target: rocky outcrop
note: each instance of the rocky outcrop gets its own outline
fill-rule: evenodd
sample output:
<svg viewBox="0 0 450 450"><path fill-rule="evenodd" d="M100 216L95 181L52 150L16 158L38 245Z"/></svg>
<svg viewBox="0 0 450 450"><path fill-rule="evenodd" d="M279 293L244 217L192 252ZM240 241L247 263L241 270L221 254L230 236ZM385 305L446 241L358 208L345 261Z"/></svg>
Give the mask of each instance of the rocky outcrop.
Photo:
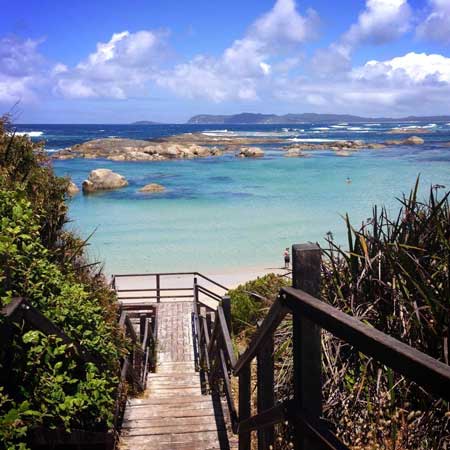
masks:
<svg viewBox="0 0 450 450"><path fill-rule="evenodd" d="M264 152L261 148L257 147L241 147L239 151L236 156L243 158L257 158L262 157L264 156Z"/></svg>
<svg viewBox="0 0 450 450"><path fill-rule="evenodd" d="M150 183L139 189L139 192L146 193L156 193L165 191L165 187L159 184L155 183Z"/></svg>
<svg viewBox="0 0 450 450"><path fill-rule="evenodd" d="M424 144L425 140L417 136L412 136L403 141L403 144L408 145L420 145Z"/></svg>
<svg viewBox="0 0 450 450"><path fill-rule="evenodd" d="M428 128L416 127L412 128L404 127L400 127L398 128L394 128L387 132L390 134L427 134L433 132Z"/></svg>
<svg viewBox="0 0 450 450"><path fill-rule="evenodd" d="M420 145L424 144L425 140L421 138L416 136L412 136L408 138L403 140L389 140L385 141L385 145L391 145L389 146L396 145Z"/></svg>
<svg viewBox="0 0 450 450"><path fill-rule="evenodd" d="M337 150L336 152L335 150L335 155L338 156L343 157L347 157L351 155L351 152L347 150Z"/></svg>
<svg viewBox="0 0 450 450"><path fill-rule="evenodd" d="M70 181L67 189L67 193L69 196L73 196L77 194L80 190L74 182Z"/></svg>
<svg viewBox="0 0 450 450"><path fill-rule="evenodd" d="M113 172L109 169L96 169L91 172L88 179L84 181L82 185L83 193L86 194L92 193L97 191L118 189L128 185L127 180L121 175L117 173Z"/></svg>
<svg viewBox="0 0 450 450"><path fill-rule="evenodd" d="M381 143L367 143L362 140L347 140L343 141L335 141L323 143L314 143L304 142L292 144L286 148L289 150L296 150L307 151L322 150L343 151L355 151L363 149L380 149L385 147L385 145Z"/></svg>
<svg viewBox="0 0 450 450"><path fill-rule="evenodd" d="M287 157L293 158L300 157L304 157L307 155L300 150L301 149L291 148L286 152L284 156Z"/></svg>
<svg viewBox="0 0 450 450"><path fill-rule="evenodd" d="M112 138L107 139L100 139L89 141L57 152L52 156L56 159L64 159L83 158L90 159L103 158L115 161L148 161L174 159L192 158L214 156L222 154L220 148L202 146L195 143L184 143L177 141L152 141Z"/></svg>

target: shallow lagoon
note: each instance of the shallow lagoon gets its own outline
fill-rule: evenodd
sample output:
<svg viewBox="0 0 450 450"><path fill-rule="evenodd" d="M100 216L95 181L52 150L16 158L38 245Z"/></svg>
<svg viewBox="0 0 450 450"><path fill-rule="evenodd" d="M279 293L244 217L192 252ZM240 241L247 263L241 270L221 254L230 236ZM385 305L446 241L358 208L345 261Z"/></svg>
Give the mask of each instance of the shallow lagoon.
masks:
<svg viewBox="0 0 450 450"><path fill-rule="evenodd" d="M320 241L331 230L338 241L345 243L345 230L341 215L348 212L355 226L370 216L372 204L386 204L393 212L399 208L395 198L412 187L420 171L423 189L428 189L431 184L450 185L450 149L427 145L415 147L401 147L373 151L363 151L349 157L338 157L330 152L315 152L310 158L285 158L275 151L262 160L239 159L229 155L218 158L143 163L94 160L55 161L57 173L70 175L77 184L81 183L92 169L102 167L110 168L124 175L131 183L125 189L88 196L78 195L71 201L70 212L74 226L84 237L96 229L91 241L91 256L105 262L108 273L143 271L194 270L209 272L231 272L236 270L280 266L283 248L297 242ZM161 194L143 194L136 191L149 182L162 183L168 190ZM344 182L348 176L352 179L351 185Z"/></svg>

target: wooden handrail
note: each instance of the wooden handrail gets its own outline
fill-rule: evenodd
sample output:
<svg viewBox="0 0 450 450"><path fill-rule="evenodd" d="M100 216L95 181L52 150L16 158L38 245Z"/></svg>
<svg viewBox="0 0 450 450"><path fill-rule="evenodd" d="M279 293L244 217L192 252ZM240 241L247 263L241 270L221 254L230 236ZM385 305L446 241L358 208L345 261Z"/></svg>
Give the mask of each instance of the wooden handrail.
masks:
<svg viewBox="0 0 450 450"><path fill-rule="evenodd" d="M221 304L217 308L210 338L202 340L203 350L211 364L206 365L211 379L221 373L223 387L232 420L233 430L239 434L239 450L251 449L251 431L258 431L258 448L267 448L273 441L273 425L289 419L294 426L294 448L304 450L326 449L337 450L349 450L327 427L321 417L321 329L323 328L360 351L415 382L432 393L446 400L450 400L450 366L443 363L372 327L326 303L317 298L320 294L320 276L321 250L316 244L293 245L293 287L282 289L244 353L236 361L230 336L229 324ZM292 314L294 377L294 398L278 405L273 405L273 333L288 313ZM257 379L258 385L258 413L251 416L251 363L256 357L258 361ZM232 399L229 374L239 377L239 411L237 412ZM218 361L220 370L213 366L212 361ZM201 289L195 288L196 294Z"/></svg>
<svg viewBox="0 0 450 450"><path fill-rule="evenodd" d="M355 317L348 315L328 304L300 290L292 288L283 288L281 296L293 312L305 316L336 336L350 344L363 353L374 358L378 361L424 387L431 392L445 399L450 401L450 367L422 352L362 322Z"/></svg>
<svg viewBox="0 0 450 450"><path fill-rule="evenodd" d="M69 337L57 326L49 319L32 306L27 300L21 297L16 297L11 300L11 302L1 309L0 313L12 322L16 322L22 319L35 328L47 335L54 335L58 337L66 344L70 345L73 349L74 353L82 360L86 362L93 362L99 365L104 363L103 359L99 356L95 356L80 347L79 343Z"/></svg>
<svg viewBox="0 0 450 450"><path fill-rule="evenodd" d="M245 366L251 362L251 360L255 358L259 349L266 339L273 334L274 331L289 311L289 310L284 304L279 301L275 301L271 307L263 322L256 332L246 350L238 360L233 369L234 375L238 375Z"/></svg>

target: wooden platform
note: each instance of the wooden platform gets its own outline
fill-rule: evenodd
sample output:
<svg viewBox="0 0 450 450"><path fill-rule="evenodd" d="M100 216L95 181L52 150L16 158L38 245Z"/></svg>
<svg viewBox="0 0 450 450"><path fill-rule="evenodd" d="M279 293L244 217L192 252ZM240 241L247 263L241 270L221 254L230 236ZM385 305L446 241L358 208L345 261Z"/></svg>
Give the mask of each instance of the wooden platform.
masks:
<svg viewBox="0 0 450 450"><path fill-rule="evenodd" d="M157 371L148 375L147 389L142 397L129 400L126 408L120 444L120 449L177 450L230 449L220 400L214 400L209 394L203 396L199 373L195 371L192 325L192 301L158 303L157 308Z"/></svg>

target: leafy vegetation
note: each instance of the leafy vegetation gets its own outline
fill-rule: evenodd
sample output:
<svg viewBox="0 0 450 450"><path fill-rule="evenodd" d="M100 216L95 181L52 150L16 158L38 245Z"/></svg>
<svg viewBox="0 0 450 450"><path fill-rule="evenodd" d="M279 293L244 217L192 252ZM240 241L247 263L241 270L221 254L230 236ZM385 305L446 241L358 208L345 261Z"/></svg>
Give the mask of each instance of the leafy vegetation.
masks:
<svg viewBox="0 0 450 450"><path fill-rule="evenodd" d="M235 335L244 332L248 334L252 331L258 320L264 317L265 313L275 299L279 291L284 286L289 285L288 278L271 273L239 286L235 289L229 291L231 301L232 323L232 330ZM250 293L258 294L262 299L257 298Z"/></svg>
<svg viewBox="0 0 450 450"><path fill-rule="evenodd" d="M0 307L7 305L13 297L24 297L73 341L78 343L78 348L54 335L46 335L24 323L12 324L0 315L0 335L2 339L0 350L0 448L23 449L28 448L31 434L40 427L50 429L61 428L69 431L75 428L102 432L111 428L117 386L118 362L126 350L123 337L117 326L115 297L108 287L101 272L83 258L84 242L63 229L67 219L66 195L68 180L55 176L41 145L32 143L27 137L14 135L6 119L0 122Z"/></svg>

